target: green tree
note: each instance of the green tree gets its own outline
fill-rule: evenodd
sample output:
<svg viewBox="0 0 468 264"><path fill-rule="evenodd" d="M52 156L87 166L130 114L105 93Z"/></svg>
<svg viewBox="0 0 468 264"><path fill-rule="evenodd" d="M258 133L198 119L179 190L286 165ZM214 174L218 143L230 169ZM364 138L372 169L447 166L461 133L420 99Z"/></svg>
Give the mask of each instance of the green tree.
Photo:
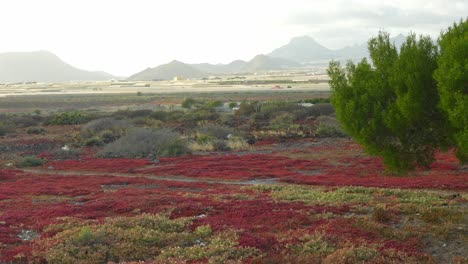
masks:
<svg viewBox="0 0 468 264"><path fill-rule="evenodd" d="M468 19L460 20L459 24L455 24L446 31L442 33L438 41L440 46L440 56L437 61L438 67L433 77L437 80L440 97L440 107L447 113L450 124L453 131L453 136L457 150L457 155L461 162L466 164L468 161Z"/></svg>
<svg viewBox="0 0 468 264"><path fill-rule="evenodd" d="M368 47L372 64L365 59L356 65L349 61L344 70L338 62L331 62L328 69L332 91L331 101L336 110L336 115L346 132L362 145L368 153L382 157L387 170L395 172L404 172L419 166L427 167L432 163L435 150L439 147L447 145L447 134L444 114L436 107L439 101L436 84L432 76L437 66L436 60L438 55L437 48L430 38L421 36L418 40L414 34L407 37L399 52L395 46L390 41L388 33L380 32L378 36L369 40Z"/></svg>

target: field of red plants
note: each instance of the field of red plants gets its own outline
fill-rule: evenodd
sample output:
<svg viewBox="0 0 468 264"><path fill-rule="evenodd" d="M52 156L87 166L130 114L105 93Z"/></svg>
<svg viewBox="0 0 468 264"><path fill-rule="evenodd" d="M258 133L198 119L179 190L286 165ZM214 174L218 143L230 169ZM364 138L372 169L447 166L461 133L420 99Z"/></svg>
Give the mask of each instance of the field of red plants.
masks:
<svg viewBox="0 0 468 264"><path fill-rule="evenodd" d="M289 145L275 142L259 143L255 151L218 153L167 158L151 161L144 159L96 159L89 150L80 159L56 160L45 151L42 156L51 159L41 167L32 169L0 169L0 263L53 263L56 252L71 252L65 246L79 238L68 237L65 228L52 228L65 222L73 227L84 228L85 222L93 231L110 219L121 217L135 217L143 214L156 215L168 215L170 219L190 218L186 232L198 232L199 228L209 226L214 238L201 243L199 237L188 244L190 255L172 255L165 260L153 258L116 260L110 257L106 261L119 262L146 261L150 263L201 263L212 261L211 256L197 256L192 250L216 244L216 234L235 233L233 242L222 246L234 251L225 260L252 263L352 263L359 262L382 263L416 263L447 262L462 263L468 260L466 241L468 184L468 171L458 165L453 153L437 153L437 160L429 170L420 170L404 176L386 174L379 158L368 157L360 147L347 139L331 141L317 139ZM138 241L125 249L138 252ZM81 250L94 248L98 242L94 240ZM86 256L76 257L77 262L86 263ZM112 246L99 240L100 249ZM166 248L160 252L172 252L173 248ZM239 253L249 248L249 253ZM83 229L79 239L83 239Z"/></svg>

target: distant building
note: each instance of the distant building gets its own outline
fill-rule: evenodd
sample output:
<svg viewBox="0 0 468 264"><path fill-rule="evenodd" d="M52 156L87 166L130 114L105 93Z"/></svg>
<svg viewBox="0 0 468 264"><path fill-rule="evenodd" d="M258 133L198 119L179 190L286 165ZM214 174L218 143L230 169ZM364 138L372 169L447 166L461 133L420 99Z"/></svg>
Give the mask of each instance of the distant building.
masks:
<svg viewBox="0 0 468 264"><path fill-rule="evenodd" d="M186 78L179 76L175 76L173 79L173 81L181 81L186 80Z"/></svg>

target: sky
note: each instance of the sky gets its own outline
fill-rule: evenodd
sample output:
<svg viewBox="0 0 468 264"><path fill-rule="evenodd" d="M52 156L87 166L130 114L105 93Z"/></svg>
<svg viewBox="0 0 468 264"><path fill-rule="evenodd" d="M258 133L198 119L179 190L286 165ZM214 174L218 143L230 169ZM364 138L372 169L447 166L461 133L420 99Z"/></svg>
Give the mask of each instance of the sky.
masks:
<svg viewBox="0 0 468 264"><path fill-rule="evenodd" d="M238 59L248 60L259 54L266 54L287 43L293 37L307 35L328 48L335 49L365 42L381 30L386 30L394 36L411 32L430 35L436 39L441 31L468 14L468 0L395 0L391 1L363 0L287 0L165 0L1 0L0 5L0 52L48 50L75 67L89 70L102 70L118 76L128 76L149 67L153 67L176 59L188 63L226 63Z"/></svg>

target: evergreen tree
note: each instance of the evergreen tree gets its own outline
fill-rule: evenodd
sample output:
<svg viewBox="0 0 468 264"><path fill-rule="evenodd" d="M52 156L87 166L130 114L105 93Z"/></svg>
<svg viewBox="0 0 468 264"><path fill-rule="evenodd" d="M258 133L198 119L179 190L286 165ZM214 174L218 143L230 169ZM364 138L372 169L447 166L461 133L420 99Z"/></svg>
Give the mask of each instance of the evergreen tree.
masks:
<svg viewBox="0 0 468 264"><path fill-rule="evenodd" d="M434 75L435 79L437 80L440 97L440 107L447 113L450 124L453 131L453 136L457 150L457 155L462 163L468 163L468 19L464 19L457 24L456 23L446 31L442 33L439 39L440 51L440 56L437 61L438 67Z"/></svg>
<svg viewBox="0 0 468 264"><path fill-rule="evenodd" d="M387 169L394 172L404 172L419 166L427 167L433 162L435 149L448 145L446 118L443 112L438 110L437 106L439 99L436 83L432 76L437 66L438 51L436 46L429 37L417 37L413 34L407 37L399 52L391 42L387 33L381 31L378 36L370 40L368 46L372 65L365 59L355 65L350 61L344 70L338 62L331 62L327 71L330 77L330 84L332 91L331 101L335 108L338 119L346 131L350 135L371 154L381 156Z"/></svg>

